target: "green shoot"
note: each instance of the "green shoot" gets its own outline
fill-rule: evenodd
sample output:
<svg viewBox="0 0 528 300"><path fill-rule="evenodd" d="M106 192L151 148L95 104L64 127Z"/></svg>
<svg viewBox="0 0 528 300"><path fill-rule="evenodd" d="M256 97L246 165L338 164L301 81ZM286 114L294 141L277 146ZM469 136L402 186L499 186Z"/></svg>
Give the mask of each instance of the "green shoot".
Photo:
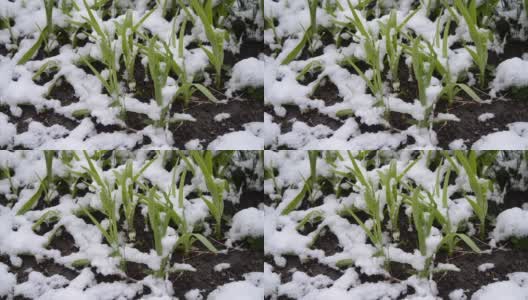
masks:
<svg viewBox="0 0 528 300"><path fill-rule="evenodd" d="M156 277L163 277L165 272L168 261L168 257L170 253L166 253L167 251L163 246L162 240L166 236L168 227L170 221L170 217L163 211L159 204L157 200L159 196L156 192L155 188L151 188L147 195L149 196L141 196L146 203L148 208L148 216L149 222L154 238L155 249L158 256L162 257L162 261L160 265L160 269L156 273Z"/></svg>
<svg viewBox="0 0 528 300"><path fill-rule="evenodd" d="M222 233L221 228L223 212L224 212L224 202L223 193L227 188L227 181L215 178L214 174L213 153L210 151L190 151L191 156L196 164L197 164L204 178L207 189L211 197L208 199L202 195L200 196L208 208L215 221L215 233L217 238L220 238Z"/></svg>
<svg viewBox="0 0 528 300"><path fill-rule="evenodd" d="M477 65L480 71L479 81L481 89L485 87L485 75L488 58L488 41L492 39L492 34L489 30L485 30L478 27L478 18L476 0L469 0L469 5L466 5L463 0L455 0L455 5L467 24L471 38L475 46L475 50L467 46L465 48L471 56Z"/></svg>
<svg viewBox="0 0 528 300"><path fill-rule="evenodd" d="M165 103L162 91L166 84L170 70L170 55L163 55L158 52L157 45L157 36L150 39L148 47L146 49L146 54L148 58L148 66L150 77L153 83L154 87L155 100L162 110L160 121L163 124L166 119L166 115L168 114L170 103Z"/></svg>
<svg viewBox="0 0 528 300"><path fill-rule="evenodd" d="M397 16L395 11L392 9L386 24L380 22L380 31L385 40L385 48L386 46L388 65L389 65L392 84L394 90L398 91L400 86L399 77L399 66L402 53L401 40L399 37L399 35L402 29L407 23L420 9L416 9L415 11L411 13L404 19L402 23L398 24L397 21Z"/></svg>
<svg viewBox="0 0 528 300"><path fill-rule="evenodd" d="M46 26L41 31L41 33L38 38L34 45L21 57L17 64L19 65L24 64L32 58L38 51L41 47L44 42L45 46L45 51L49 53L51 49L49 48L50 44L49 42L50 38L54 33L53 14L54 0L43 0L45 9L46 17Z"/></svg>
<svg viewBox="0 0 528 300"><path fill-rule="evenodd" d="M113 39L103 28L99 23L92 10L87 4L86 0L82 0L88 13L88 18L84 18L93 31L92 35L98 41L102 56L102 62L108 70L108 77L104 76L91 64L87 58L83 57L82 60L90 69L101 82L113 100L115 104L120 104L121 88L118 78L118 74L119 64L116 56L115 45L112 44ZM124 106L122 106L123 114L124 112ZM94 35L93 35L95 33L97 34L98 38Z"/></svg>
<svg viewBox="0 0 528 300"><path fill-rule="evenodd" d="M435 253L429 253L427 245L427 238L431 235L432 227L434 221L434 217L429 211L428 207L423 204L420 198L421 194L418 188L413 191L411 198L410 199L410 204L412 208L412 213L413 221L417 234L418 238L419 250L422 256L426 258L424 269L421 271L420 275L426 278L430 271L433 257Z"/></svg>
<svg viewBox="0 0 528 300"><path fill-rule="evenodd" d="M479 232L481 240L485 238L486 218L488 211L488 202L487 193L491 186L491 182L482 180L478 176L478 170L477 155L475 151L459 151L455 151L455 156L460 164L463 168L467 176L471 189L474 194L474 198L471 198L466 195L467 200L473 209L480 222Z"/></svg>
<svg viewBox="0 0 528 300"><path fill-rule="evenodd" d="M435 103L430 101L427 96L426 91L430 85L435 68L436 57L434 52L428 54L423 51L420 38L416 38L413 42L411 47L409 48L412 59L412 65L414 74L418 87L419 95L418 99L424 108L425 112L424 118L421 123L421 126L426 127L429 123L429 119Z"/></svg>
<svg viewBox="0 0 528 300"><path fill-rule="evenodd" d="M136 59L138 52L138 48L136 45L137 42L135 38L135 35L139 27L155 10L155 8L144 15L138 22L139 23L134 24L133 18L132 11L128 10L122 23L116 23L116 32L121 41L121 45L123 57L123 61L125 66L126 72L126 78L130 89L135 89L136 84L134 76L135 67Z"/></svg>
<svg viewBox="0 0 528 300"><path fill-rule="evenodd" d="M384 105L384 83L382 77L382 73L383 67L380 58L380 47L378 39L370 33L355 9L351 8L353 18L349 18L350 21L355 28L358 36L362 41L366 56L365 62L371 67L372 77L370 78L355 64L353 60L349 58L347 61L361 77L366 83L376 99L376 105L380 106Z"/></svg>
<svg viewBox="0 0 528 300"><path fill-rule="evenodd" d="M128 235L130 240L134 241L136 236L136 232L134 226L134 222L136 207L138 203L137 200L136 191L135 187L138 183L138 179L141 175L155 160L153 159L148 162L135 174L134 173L132 161L128 160L122 172L114 172L116 180L116 185L120 188L124 214L126 220Z"/></svg>
<svg viewBox="0 0 528 300"><path fill-rule="evenodd" d="M107 217L108 223L108 228L105 228L90 212L87 208L83 208L84 212L97 227L101 232L113 250L112 255L115 256L119 255L119 232L117 223L118 223L119 216L117 213L117 208L115 196L112 193L112 188L108 180L104 179L92 160L86 151L84 151L84 156L88 166L86 170L92 181L91 185L98 191L98 195L102 205L102 209L101 212Z"/></svg>
<svg viewBox="0 0 528 300"><path fill-rule="evenodd" d="M317 35L318 31L316 13L319 1L320 0L307 0L309 8L310 14L310 25L299 42L294 48L286 57L281 63L283 65L289 64L292 61L300 54L305 47L308 42L313 40L315 35ZM272 20L269 20L268 22L274 29L274 24Z"/></svg>
<svg viewBox="0 0 528 300"><path fill-rule="evenodd" d="M356 180L355 186L356 185L363 195L366 206L366 212L370 217L372 221L372 226L370 227L363 222L352 209L348 209L347 211L361 227L366 233L370 240L379 252L378 254L382 254L383 242L383 231L382 224L383 218L382 209L379 197L376 193L375 185L368 178L365 172L358 164L350 151L349 150L348 155L353 167L349 169Z"/></svg>
<svg viewBox="0 0 528 300"><path fill-rule="evenodd" d="M215 70L216 74L215 78L216 88L221 88L222 84L222 69L224 58L224 42L228 34L223 30L214 27L213 16L213 0L205 0L203 6L200 0L190 0L190 5L203 24L206 36L211 46L211 50L201 45L201 49L204 51Z"/></svg>

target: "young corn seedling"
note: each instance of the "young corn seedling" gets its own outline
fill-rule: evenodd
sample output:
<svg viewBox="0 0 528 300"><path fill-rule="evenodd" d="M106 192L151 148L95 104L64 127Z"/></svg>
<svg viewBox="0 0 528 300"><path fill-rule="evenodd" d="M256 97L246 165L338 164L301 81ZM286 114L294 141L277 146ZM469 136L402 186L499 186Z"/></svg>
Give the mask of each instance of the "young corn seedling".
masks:
<svg viewBox="0 0 528 300"><path fill-rule="evenodd" d="M87 215L100 231L112 249L111 256L116 256L120 255L119 248L119 237L118 222L119 218L118 209L115 197L113 193L113 187L107 180L103 178L101 174L96 167L94 163L86 151L84 151L84 156L88 166L86 170L89 176L92 181L91 185L94 187L101 202L102 207L101 211L106 217L108 222L108 226L103 226L90 212L85 206L82 211Z"/></svg>
<svg viewBox="0 0 528 300"><path fill-rule="evenodd" d="M481 240L485 239L486 220L488 209L488 191L493 188L491 181L481 179L478 175L478 168L477 155L475 151L471 151L467 152L458 150L459 151L455 151L455 156L458 162L462 167L468 179L471 190L475 196L470 198L466 195L465 197L473 209L480 222L479 231Z"/></svg>
<svg viewBox="0 0 528 300"><path fill-rule="evenodd" d="M462 0L455 0L455 5L458 11L463 17L468 27L471 38L475 46L475 50L465 45L465 48L471 56L478 67L480 72L479 79L480 87L484 88L486 83L485 79L488 56L488 43L493 37L492 33L488 30L483 29L478 27L478 17L476 0L469 0L468 5Z"/></svg>
<svg viewBox="0 0 528 300"><path fill-rule="evenodd" d="M140 49L136 46L137 42L136 35L138 29L141 25L156 9L152 9L151 11L147 13L135 24L134 23L132 11L128 10L122 23L116 23L116 32L118 37L120 38L122 51L122 56L126 71L125 75L128 82L128 85L131 90L135 89L136 84L134 76L135 70L135 66L137 55Z"/></svg>
<svg viewBox="0 0 528 300"><path fill-rule="evenodd" d="M319 0L307 0L308 5L310 14L310 26L306 30L301 40L296 46L285 58L281 63L283 65L289 64L292 61L301 53L308 43L309 44L317 35L318 33L317 19L316 14ZM271 25L274 26L273 21L271 21Z"/></svg>
<svg viewBox="0 0 528 300"><path fill-rule="evenodd" d="M215 78L216 88L220 89L222 85L222 69L224 58L224 42L228 34L225 30L219 29L214 27L213 12L213 0L205 0L203 6L200 0L190 0L190 4L194 12L200 19L204 28L206 36L211 46L211 50L201 44L201 48L206 54L214 68L216 73Z"/></svg>
<svg viewBox="0 0 528 300"><path fill-rule="evenodd" d="M478 102L482 101L480 97L467 85L463 83L457 83L457 75L451 73L449 56L448 53L448 44L449 32L452 20L448 19L443 32L442 39L440 39L440 22L437 23L437 31L435 41L436 45L442 49L441 56L445 62L445 66L438 55L434 55L436 69L442 76L443 89L440 94L441 98L443 95L451 105L456 95L463 91L473 99ZM425 41L429 49L430 53L436 53L431 43Z"/></svg>
<svg viewBox="0 0 528 300"><path fill-rule="evenodd" d="M380 178L380 182L385 192L385 198L387 205L387 209L389 217L389 226L395 240L399 240L400 233L398 225L399 219L399 213L402 202L400 195L401 191L401 184L402 179L405 175L420 159L416 159L408 165L405 168L402 172L398 174L397 165L395 160L391 161L386 172L377 171Z"/></svg>
<svg viewBox="0 0 528 300"><path fill-rule="evenodd" d="M420 253L425 259L424 269L420 271L420 277L427 277L430 273L434 256L438 248L436 246L433 250L428 244L427 239L430 238L435 218L433 214L429 211L429 207L422 202L422 195L419 188L415 188L410 197L408 197L408 203L412 209L412 215L414 226L416 230L418 239L418 244Z"/></svg>
<svg viewBox="0 0 528 300"><path fill-rule="evenodd" d="M366 233L370 240L378 251L377 255L383 255L383 247L384 243L382 226L383 218L382 208L379 197L376 193L377 189L360 166L358 164L350 151L349 150L348 155L353 167L349 169L355 179L355 184L362 193L366 204L366 212L371 219L371 226L369 226L359 218L357 214L352 209L348 209L347 211L361 227Z"/></svg>
<svg viewBox="0 0 528 300"><path fill-rule="evenodd" d="M436 58L434 53L424 53L422 48L421 39L417 37L413 42L411 47L409 48L412 59L412 65L415 78L418 86L419 96L419 100L425 111L424 118L419 124L423 127L427 127L429 124L429 119L432 114L435 103L434 103L433 99L429 99L426 92L427 88L430 86L435 67Z"/></svg>
<svg viewBox="0 0 528 300"><path fill-rule="evenodd" d="M126 220L128 236L131 241L134 241L136 237L136 232L134 226L135 211L138 203L136 187L138 186L138 179L143 173L156 159L152 159L143 165L137 173L134 173L133 164L131 160L127 161L122 172L113 171L116 179L116 184L120 189L124 215Z"/></svg>
<svg viewBox="0 0 528 300"><path fill-rule="evenodd" d="M180 31L178 50L178 56L182 63L181 67L174 59L172 52L166 42L162 42L165 49L166 55L168 56L167 60L170 64L170 69L177 75L178 79L179 86L174 97L182 100L186 106L190 101L193 95L199 90L206 98L215 103L219 101L204 85L197 83L193 83L193 78L189 78L186 70L184 56L183 57L184 46L183 46L185 27L186 29L186 21L184 21Z"/></svg>
<svg viewBox="0 0 528 300"><path fill-rule="evenodd" d="M190 151L191 157L199 168L204 178L207 189L210 195L210 200L203 195L199 195L207 206L215 221L215 234L218 239L221 238L221 230L222 218L224 210L224 199L223 192L228 189L228 182L225 180L217 179L214 175L213 153L210 151Z"/></svg>
<svg viewBox="0 0 528 300"><path fill-rule="evenodd" d="M124 113L125 109L121 102L122 93L120 83L118 79L118 74L119 64L116 55L116 49L113 43L114 39L105 31L95 16L94 13L85 0L83 2L88 14L88 18L84 18L93 31L92 34L93 38L98 41L102 56L102 62L107 69L108 74L105 76L94 67L87 58L83 57L82 60L90 69L101 82L111 97L115 105L121 105L122 113ZM95 32L98 35L94 35Z"/></svg>
<svg viewBox="0 0 528 300"><path fill-rule="evenodd" d="M176 181L173 181L173 185L171 191L177 192L178 202L178 211L174 207L172 201L170 201L170 195L164 192L163 193L165 200L165 210L166 212L178 229L179 237L174 247L183 249L184 256L190 253L193 244L198 241L214 254L218 251L207 238L201 234L197 233L193 233L192 229L188 224L186 219L184 201L184 188L186 175L187 171L185 169L180 176L180 179L178 189L176 189Z"/></svg>
<svg viewBox="0 0 528 300"><path fill-rule="evenodd" d="M170 70L171 57L167 53L163 54L158 51L157 42L157 36L150 39L148 46L145 49L148 60L148 66L150 77L154 86L154 97L156 102L161 109L161 114L159 122L160 127L163 127L167 121L167 115L170 109L170 103L166 103L163 93L163 89L166 85Z"/></svg>
<svg viewBox="0 0 528 300"><path fill-rule="evenodd" d="M166 272L170 254L172 249L165 249L163 241L167 234L167 230L171 219L165 211L164 206L160 205L159 200L159 196L157 193L156 188L151 188L146 196L141 196L143 201L142 202L146 204L148 209L148 217L150 226L153 234L156 253L161 258L160 269L156 271L155 275L158 277L163 277Z"/></svg>
<svg viewBox="0 0 528 300"><path fill-rule="evenodd" d="M448 189L451 169L449 166L444 177L440 198L441 196L442 209L439 208L435 199L435 196L428 192L427 195L430 201L430 209L436 220L442 227L443 240L439 243L447 248L448 254L450 256L452 255L458 243L462 241L475 252L479 253L481 251L470 237L462 233L458 233L458 224L452 224L452 221L450 217L448 202ZM437 179L435 186L435 194L438 196L440 184L440 169L439 167Z"/></svg>
<svg viewBox="0 0 528 300"><path fill-rule="evenodd" d="M369 88L376 99L376 105L380 106L384 106L384 83L382 77L382 73L383 67L380 58L380 47L378 38L370 33L355 9L351 8L353 18L348 18L356 30L358 36L362 41L366 56L365 62L371 67L372 76L368 76L358 67L354 61L350 58L347 61L361 77L366 83Z"/></svg>
<svg viewBox="0 0 528 300"><path fill-rule="evenodd" d="M399 77L399 68L402 51L400 34L402 29L407 23L420 9L416 9L415 11L409 14L402 22L398 25L396 12L392 10L386 23L380 23L380 32L385 41L385 46L387 53L387 58L392 82L392 86L394 90L398 91L400 86Z"/></svg>
<svg viewBox="0 0 528 300"><path fill-rule="evenodd" d="M37 40L33 46L21 57L17 64L19 65L24 64L32 58L36 54L43 44L44 44L45 51L49 53L51 51L50 46L50 41L54 34L53 13L54 6L55 0L43 0L46 16L46 26L42 29L40 34Z"/></svg>
<svg viewBox="0 0 528 300"><path fill-rule="evenodd" d="M17 212L17 215L22 215L33 208L38 201L43 197L46 202L50 203L52 199L54 190L53 191L54 186L53 169L52 164L53 166L54 151L50 150L44 151L44 156L46 167L46 176L40 180L39 186L37 190L31 197Z"/></svg>
<svg viewBox="0 0 528 300"><path fill-rule="evenodd" d="M316 193L316 190L318 186L316 167L317 158L319 154L319 151L308 151L308 155L310 167L310 177L304 180L304 184L301 190L288 204L281 212L282 215L286 215L297 208L308 194L310 201L315 201L314 197ZM273 170L270 171L273 172Z"/></svg>

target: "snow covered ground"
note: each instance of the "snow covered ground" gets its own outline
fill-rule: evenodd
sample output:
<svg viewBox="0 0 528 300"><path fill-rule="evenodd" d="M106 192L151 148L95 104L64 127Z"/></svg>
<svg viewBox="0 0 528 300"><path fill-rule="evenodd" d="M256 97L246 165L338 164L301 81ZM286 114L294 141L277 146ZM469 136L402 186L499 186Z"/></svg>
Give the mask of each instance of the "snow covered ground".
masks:
<svg viewBox="0 0 528 300"><path fill-rule="evenodd" d="M466 45L474 49L473 37L460 12L456 13L453 5L446 10L440 1L344 1L311 1L299 0L279 1L265 0L265 15L270 25L264 30L264 42L273 53L265 57L265 104L268 108L264 118L265 146L269 149L333 149L337 150L414 149L450 148L459 149L526 149L527 136L521 128L527 126L528 116L521 117L522 122L515 123L508 119L500 120L501 128L491 128L478 140L461 139L455 134L445 137L440 133L446 122L460 131L477 131L482 124L472 128L463 118L469 117L449 113L441 104L446 101L444 91L460 89L457 85L448 86L446 79L437 70L424 90L429 104L424 105L419 97L412 62L412 56L407 47L413 47L408 39L420 38L425 48L430 49L438 59L439 64L449 71L454 82L464 83L471 87L482 101L493 103L499 98L513 97L514 101L523 101L508 93L513 89L524 88L524 95L528 86L528 49L526 45L528 34L528 19L520 1L499 1L488 22L483 15L479 16L480 31L490 33L493 37L486 45L491 57L498 57L498 61L488 60L489 82L481 87L478 82L478 70ZM353 24L356 16L373 38L379 54L383 82L383 104L379 104L369 85L375 81L373 69L369 64L368 39ZM398 82L393 77L389 65L389 42L382 30L391 20L391 12L395 14L396 22L401 28L401 34L393 27L391 34L398 44L397 51L401 53ZM317 32L303 44L312 23L309 2L321 4L314 10ZM449 106L475 101L461 92ZM520 50L512 55L508 49L511 39L519 40ZM360 74L350 65L349 60L364 64L359 67L365 75ZM476 1L479 14L489 1ZM507 32L499 28L499 20L505 24ZM295 52L300 45L304 45L303 51ZM448 25L452 31L443 34Z"/></svg>
<svg viewBox="0 0 528 300"><path fill-rule="evenodd" d="M90 164L82 152L58 152L52 161L53 181L32 206L26 207L39 187L39 183L47 174L46 160L43 151L0 151L0 299L19 297L34 299L171 299L177 298L189 300L263 299L262 251L251 250L243 241L249 238L256 240L263 237L262 211L250 205L259 203L244 194L249 190L257 191L262 189L262 169L257 152L235 153L231 160L226 161L228 153L221 154L226 165L223 171L227 178L232 178L236 172L243 174L237 183L226 182L230 189L224 192L226 213L225 231L220 238L214 236L210 213L202 197L209 198L201 170L189 154L189 166L177 152L131 152L91 153L92 161L101 176L114 189L110 192L116 204L115 211L119 220L118 247L112 247L99 225L111 232L111 218L103 208L101 188L87 174ZM170 216L162 213L157 218L168 219L170 223L160 240L163 252L158 252L158 244L153 236L153 208L145 203L147 194L155 191L166 194L175 215ZM195 236L190 237L194 242L189 254L183 254L181 248L186 232L182 226L210 242L220 252L216 255L206 249ZM131 166L134 175L124 183L133 186L132 197L126 198L121 184L113 184ZM126 201L134 201L137 207L133 229L129 227L124 213ZM235 259L235 265L222 262L222 258L236 257L245 253L258 263L239 262ZM187 181L180 180L186 167L194 166L195 172L186 174ZM203 283L205 274L211 274L217 280ZM84 213L88 208L100 223L95 222ZM192 279L203 284L193 286L181 283ZM172 222L174 217L183 218L186 225ZM159 277L156 271L164 268L168 271ZM173 186L170 178L182 183ZM151 186L148 193L141 184ZM130 234L132 229L136 235L133 239ZM136 176L139 183L131 183ZM164 205L160 198L159 205Z"/></svg>
<svg viewBox="0 0 528 300"><path fill-rule="evenodd" d="M511 299L522 300L528 295L528 266L522 257L526 257L526 248L517 249L509 242L516 239L525 241L528 235L527 166L526 155L520 152L499 153L496 157L490 152L482 152L479 161L480 179L482 183L489 179L495 190L486 192L489 209L490 230L480 237L478 220L470 202L473 198L469 181L460 160L452 156L452 163L441 152L379 151L369 153L324 151L318 155L314 164L307 151L267 151L265 158L267 177L264 184L267 197L265 209L265 249L266 261L264 269L265 295L271 299L425 299ZM439 210L424 217L436 219L425 238L423 251L417 243L416 208L406 196L409 188L414 186L423 193L429 193L432 198L421 198L422 204L433 203ZM354 164L348 155L355 157L355 162L371 184L382 215L382 241L379 247L374 244L371 236L376 230L375 213L369 210L370 204L365 200L370 189L354 179ZM452 254L447 254L443 242L450 231L465 235L464 239L472 239L483 254L475 254L460 238ZM398 213L399 224L393 223L389 215L393 208L390 199L396 200L401 206ZM388 191L384 179L393 167L397 175L390 180L394 190ZM316 174L317 180L299 202L297 196ZM511 190L524 190L517 201L512 200ZM454 231L439 222L440 215L447 219ZM351 217L350 210L355 211L364 224ZM448 174L456 165L461 171ZM389 193L395 192L399 196L388 199ZM449 184L442 183L448 175ZM506 263L497 258L503 255ZM496 160L485 163L486 158ZM428 267L430 272L422 273Z"/></svg>
<svg viewBox="0 0 528 300"><path fill-rule="evenodd" d="M219 85L214 84L209 60L205 50L210 49L204 26L196 11L189 6L183 9L174 1L118 1L72 0L56 1L52 14L54 32L44 42L39 44L41 33L48 23L44 4L51 1L15 1L1 0L0 5L0 127L0 148L55 149L130 149L145 148L236 149L244 140L244 149L263 149L261 112L257 111L253 119L236 120L235 126L218 123L210 126L225 127L217 136L206 139L196 136L180 142L186 135L177 131L182 120L198 126L208 123L182 111L171 111L169 101L180 102L186 84L201 83L225 105L219 104L216 110L221 110L230 100L259 101L246 93L246 89L261 89L263 85L263 61L256 57L242 58L241 53L247 52L245 42L262 39L257 3L250 1L235 1L225 17L215 17L215 25L225 30L224 52L225 56L223 82ZM164 42L174 62L186 75L186 80L171 73L158 90L155 96L146 51L140 47L148 46L151 37L157 37L159 51L165 48L160 44ZM125 40L118 30L127 20L129 13L134 26L127 33L133 44L129 50L136 54L135 74L128 75L128 65L125 69ZM105 60L103 36L89 26L90 12L107 37L111 50L115 54L118 82L112 83L112 73ZM206 97L195 92L190 99L190 106L210 104ZM170 125L156 125L155 121L164 119L162 113L168 104ZM110 95L106 84L118 85L119 96ZM40 46L26 62L24 57L34 45ZM90 61L99 74L89 68L86 60ZM242 31L235 34L235 26L242 26ZM207 116L212 121L215 115ZM215 7L222 3L215 1ZM204 131L212 130L204 126Z"/></svg>

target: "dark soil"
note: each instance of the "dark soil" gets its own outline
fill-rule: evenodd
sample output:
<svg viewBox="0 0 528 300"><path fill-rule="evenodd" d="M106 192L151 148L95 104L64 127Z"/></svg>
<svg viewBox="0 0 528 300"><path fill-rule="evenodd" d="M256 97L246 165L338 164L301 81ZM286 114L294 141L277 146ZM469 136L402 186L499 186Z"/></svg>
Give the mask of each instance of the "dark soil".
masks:
<svg viewBox="0 0 528 300"><path fill-rule="evenodd" d="M232 250L225 254L216 254L206 253L193 255L180 261L180 263L187 263L196 268L196 272L189 272L173 273L169 278L173 284L175 292L175 296L181 299L185 299L184 294L192 289L198 289L202 290L203 294L207 294L213 290L218 286L225 284L232 281L243 280L243 274L251 272L263 272L263 256L262 251L248 250L240 251L236 250ZM213 267L221 263L229 263L231 267L220 272L214 272Z"/></svg>

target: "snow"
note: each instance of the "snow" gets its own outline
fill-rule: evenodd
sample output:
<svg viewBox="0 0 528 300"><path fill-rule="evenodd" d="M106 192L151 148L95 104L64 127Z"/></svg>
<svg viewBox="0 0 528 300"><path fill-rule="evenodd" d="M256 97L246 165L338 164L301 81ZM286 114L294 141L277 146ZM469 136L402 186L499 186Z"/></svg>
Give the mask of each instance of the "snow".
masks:
<svg viewBox="0 0 528 300"><path fill-rule="evenodd" d="M260 300L264 298L264 294L262 289L246 281L238 281L226 284L220 287L209 294L207 300Z"/></svg>
<svg viewBox="0 0 528 300"><path fill-rule="evenodd" d="M492 113L484 113L478 116L478 120L481 122L486 122L486 121L494 118L496 116Z"/></svg>
<svg viewBox="0 0 528 300"><path fill-rule="evenodd" d="M492 263L486 263L482 264L478 266L478 270L481 272L486 272L486 271L494 268L496 266Z"/></svg>
<svg viewBox="0 0 528 300"><path fill-rule="evenodd" d="M262 87L264 84L264 72L265 66L264 61L252 57L240 61L235 64L232 71L231 77L228 83L227 82L228 89L225 94L232 98L233 92L249 87Z"/></svg>
<svg viewBox="0 0 528 300"><path fill-rule="evenodd" d="M228 113L220 113L214 116L214 120L217 122L222 122L222 121L230 118L232 116Z"/></svg>
<svg viewBox="0 0 528 300"><path fill-rule="evenodd" d="M226 270L232 267L231 266L229 263L221 263L216 265L215 265L213 269L214 269L215 272L223 272L221 271Z"/></svg>
<svg viewBox="0 0 528 300"><path fill-rule="evenodd" d="M476 292L472 295L471 300L493 300L497 299L512 300L517 300L526 299L528 296L528 288L527 281L521 282L517 282L515 279L521 275L526 276L528 273L512 273L507 276L511 279L507 281L494 282L483 287Z"/></svg>
<svg viewBox="0 0 528 300"><path fill-rule="evenodd" d="M16 276L13 274L9 272L9 267L2 263L0 263L0 296L2 296L6 297L11 294L12 294L14 287L16 283Z"/></svg>
<svg viewBox="0 0 528 300"><path fill-rule="evenodd" d="M491 133L487 135L483 136L473 144L471 148L475 150L495 150L499 149L504 150L520 150L528 148L528 123L524 122L518 122L514 123L508 124L508 130Z"/></svg>
<svg viewBox="0 0 528 300"><path fill-rule="evenodd" d="M509 209L503 211L497 216L495 228L491 234L492 238L496 241L501 241L506 240L512 237L523 238L528 237L528 211L527 211L517 207Z"/></svg>
<svg viewBox="0 0 528 300"><path fill-rule="evenodd" d="M208 147L209 150L258 150L263 149L264 145L263 139L257 136L253 132L247 131L238 131L225 134L220 136L209 144Z"/></svg>
<svg viewBox="0 0 528 300"><path fill-rule="evenodd" d="M491 94L493 94L499 91L502 91L512 87L528 87L528 61L515 57L502 62L497 66L495 78L491 84L492 89Z"/></svg>
<svg viewBox="0 0 528 300"><path fill-rule="evenodd" d="M236 213L233 217L231 227L227 235L229 239L228 244L232 243L233 241L237 241L242 240L248 237L258 238L264 236L264 212L256 208L251 207L251 208L244 209Z"/></svg>

